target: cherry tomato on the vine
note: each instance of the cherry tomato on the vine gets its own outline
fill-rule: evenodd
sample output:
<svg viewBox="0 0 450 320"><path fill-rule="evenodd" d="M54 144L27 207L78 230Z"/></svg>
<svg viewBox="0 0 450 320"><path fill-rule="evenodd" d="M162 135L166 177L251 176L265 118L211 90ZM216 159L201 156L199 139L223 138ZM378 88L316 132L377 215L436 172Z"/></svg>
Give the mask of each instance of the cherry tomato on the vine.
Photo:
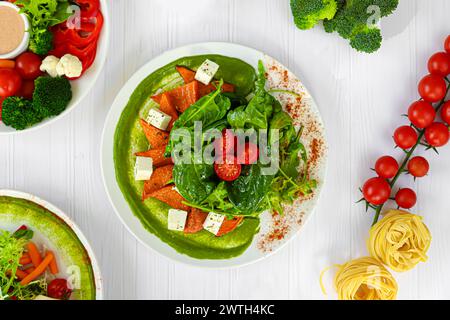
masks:
<svg viewBox="0 0 450 320"><path fill-rule="evenodd" d="M418 135L416 131L410 126L405 125L405 126L398 127L394 133L394 140L397 146L401 148L406 150L411 148L416 144L418 139Z"/></svg>
<svg viewBox="0 0 450 320"><path fill-rule="evenodd" d="M450 54L450 35L448 36L447 37L445 41L444 47L446 51L446 52Z"/></svg>
<svg viewBox="0 0 450 320"><path fill-rule="evenodd" d="M380 205L385 203L389 199L391 192L391 188L388 182L384 178L376 177L367 180L362 189L365 200L374 205Z"/></svg>
<svg viewBox="0 0 450 320"><path fill-rule="evenodd" d="M425 158L420 156L416 156L416 157L411 158L408 163L408 170L411 175L417 178L420 178L425 176L429 173L430 166L428 162Z"/></svg>
<svg viewBox="0 0 450 320"><path fill-rule="evenodd" d="M449 126L450 124L450 101L447 101L442 107L441 112L441 116L443 121L445 121Z"/></svg>
<svg viewBox="0 0 450 320"><path fill-rule="evenodd" d="M432 124L435 119L436 115L436 111L431 104L425 101L416 101L409 107L408 114L409 119L414 126L421 129L425 128Z"/></svg>
<svg viewBox="0 0 450 320"><path fill-rule="evenodd" d="M396 202L398 206L405 209L409 209L415 206L417 199L416 193L411 189L409 188L403 188L398 191L395 197Z"/></svg>
<svg viewBox="0 0 450 320"><path fill-rule="evenodd" d="M398 163L395 158L394 158L390 156L383 156L376 161L375 168L376 173L381 177L387 179L393 178L397 173L399 169L399 167Z"/></svg>
<svg viewBox="0 0 450 320"><path fill-rule="evenodd" d="M428 69L430 73L430 74L434 74L440 76L445 77L450 74L450 56L448 53L444 52L439 52L437 53L436 53L432 56L431 57L428 62Z"/></svg>
<svg viewBox="0 0 450 320"><path fill-rule="evenodd" d="M444 123L436 122L433 123L433 124L428 127L425 131L425 136L426 140L431 146L436 147L441 147L447 144L450 138L450 134L449 129Z"/></svg>
<svg viewBox="0 0 450 320"><path fill-rule="evenodd" d="M420 96L426 101L433 103L437 102L441 100L445 97L446 93L446 82L442 76L434 75L427 75L419 82L418 89Z"/></svg>

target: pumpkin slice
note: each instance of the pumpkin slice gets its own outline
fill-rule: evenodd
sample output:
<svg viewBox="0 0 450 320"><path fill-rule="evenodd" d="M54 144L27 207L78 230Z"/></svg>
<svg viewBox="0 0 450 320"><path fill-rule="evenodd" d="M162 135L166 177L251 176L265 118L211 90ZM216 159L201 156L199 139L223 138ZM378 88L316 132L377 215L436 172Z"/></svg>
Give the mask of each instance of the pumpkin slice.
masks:
<svg viewBox="0 0 450 320"><path fill-rule="evenodd" d="M173 165L165 165L167 166L160 167L154 170L153 174L149 180L145 181L144 186L142 197L142 200L146 200L150 195L152 193L162 188L168 184L173 178Z"/></svg>

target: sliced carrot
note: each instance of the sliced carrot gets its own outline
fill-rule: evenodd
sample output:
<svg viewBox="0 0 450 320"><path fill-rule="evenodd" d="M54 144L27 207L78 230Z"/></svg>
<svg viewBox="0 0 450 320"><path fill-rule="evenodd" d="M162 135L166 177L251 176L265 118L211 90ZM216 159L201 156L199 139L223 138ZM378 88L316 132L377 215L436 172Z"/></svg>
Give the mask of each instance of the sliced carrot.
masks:
<svg viewBox="0 0 450 320"><path fill-rule="evenodd" d="M19 261L19 262L22 266L25 265L29 264L31 263L31 259L28 253L26 252L25 251L22 255L22 256Z"/></svg>
<svg viewBox="0 0 450 320"><path fill-rule="evenodd" d="M174 185L172 184L173 185L169 185L151 193L149 196L150 197L157 199L167 204L173 208L176 209L188 211L190 207L182 203L182 202L186 200L175 190L173 190Z"/></svg>
<svg viewBox="0 0 450 320"><path fill-rule="evenodd" d="M0 59L0 68L4 68L13 69L15 68L15 61L13 60Z"/></svg>
<svg viewBox="0 0 450 320"><path fill-rule="evenodd" d="M34 271L29 274L23 279L22 279L20 283L23 287L24 286L28 284L32 281L39 277L42 273L44 273L46 269L54 258L53 254L50 252L48 252L42 261L36 268Z"/></svg>
<svg viewBox="0 0 450 320"><path fill-rule="evenodd" d="M142 197L143 201L147 199L151 193L158 190L167 185L168 182L173 179L173 165L168 165L166 166L160 167L155 170L149 180L145 181L144 186Z"/></svg>
<svg viewBox="0 0 450 320"><path fill-rule="evenodd" d="M236 229L243 220L245 218L241 217L234 217L233 219L229 220L226 218L225 219L221 226L217 235L219 237L231 232Z"/></svg>
<svg viewBox="0 0 450 320"><path fill-rule="evenodd" d="M15 276L20 280L26 279L25 278L29 275L26 272L19 269L17 269L16 272Z"/></svg>
<svg viewBox="0 0 450 320"><path fill-rule="evenodd" d="M199 98L199 85L198 81L193 81L189 83L176 88L165 93L169 95L173 104L178 111L178 112L182 113L190 106L196 102ZM158 103L160 103L162 98L163 93L155 96L151 98Z"/></svg>
<svg viewBox="0 0 450 320"><path fill-rule="evenodd" d="M35 270L35 267L31 266L33 267L29 267L23 270L24 271L28 274L29 274Z"/></svg>
<svg viewBox="0 0 450 320"><path fill-rule="evenodd" d="M59 269L56 260L56 258L52 259L49 265L49 267L51 274L55 275L59 273ZM54 256L54 253L52 251L48 251L47 250L46 255L50 253Z"/></svg>
<svg viewBox="0 0 450 320"><path fill-rule="evenodd" d="M173 162L171 157L167 158L164 156L165 152L166 146L162 146L162 147L157 148L142 152L140 152L136 153L136 156L147 157L152 158L154 168L155 167L159 167L167 165L174 163Z"/></svg>
<svg viewBox="0 0 450 320"><path fill-rule="evenodd" d="M27 247L28 253L31 259L32 264L36 267L41 264L42 260L42 258L39 251L34 243L30 241L29 243L28 241Z"/></svg>
<svg viewBox="0 0 450 320"><path fill-rule="evenodd" d="M206 219L208 215L209 214L205 212L196 208L192 208L188 215L184 231L185 233L189 233L191 234L196 233L202 230L203 228L203 224Z"/></svg>
<svg viewBox="0 0 450 320"><path fill-rule="evenodd" d="M193 71L185 67L181 66L177 66L176 68L178 72L183 79L185 83L189 83L195 80L195 71Z"/></svg>
<svg viewBox="0 0 450 320"><path fill-rule="evenodd" d="M141 119L140 122L141 126L143 129L146 137L148 141L152 148L156 148L161 147L167 145L169 138L169 133L159 129L147 123L145 120Z"/></svg>
<svg viewBox="0 0 450 320"><path fill-rule="evenodd" d="M178 113L174 105L173 105L171 97L167 94L163 94L160 103L160 110L168 115L172 117L172 118L169 124L168 128L169 132L172 128L173 124L178 118Z"/></svg>

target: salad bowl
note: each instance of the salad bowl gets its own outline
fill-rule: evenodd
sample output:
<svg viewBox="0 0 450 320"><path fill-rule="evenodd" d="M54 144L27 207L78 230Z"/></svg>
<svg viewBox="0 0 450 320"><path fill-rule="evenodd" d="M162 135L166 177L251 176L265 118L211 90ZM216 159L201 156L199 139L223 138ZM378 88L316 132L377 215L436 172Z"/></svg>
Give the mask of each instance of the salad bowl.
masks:
<svg viewBox="0 0 450 320"><path fill-rule="evenodd" d="M298 78L280 63L264 53L244 46L228 43L200 43L168 51L152 60L135 73L118 94L108 115L102 137L101 158L103 179L110 200L117 214L126 227L139 241L163 255L180 262L202 267L219 268L242 266L265 258L281 248L296 236L312 212L318 200L325 176L327 153L327 147L324 127L315 102ZM163 138L151 141L146 130L150 127L145 119L156 126L149 114L160 104L159 110L163 110L165 96L171 94L176 101L177 93L191 86L204 92L197 104L186 103L187 96L178 101L177 109L180 113L177 121L169 123L175 128L185 118L184 113L196 117L201 111L191 111L220 95L220 90L229 91L231 101L240 95L240 104L251 103L253 97L260 94L271 101L278 112L287 115L304 147L308 172L304 177L312 188L287 205L272 201L271 209L263 210L254 216L244 214L252 210L253 197L257 197L258 190L249 191L237 196L247 200L239 206L246 209L233 218L223 218L228 212L207 210L189 200L189 189L196 184L189 172L181 172L174 167L173 177L160 186L160 190L148 196L146 186L141 197L143 183L134 175L139 169L137 161L134 170L132 164L141 155L145 155L144 149L148 146L146 136L151 146L162 143L167 134L158 129ZM197 70L195 78L205 81L199 73L206 63L207 68L218 66L218 77L208 85L195 83L193 70ZM189 211L187 221L184 216L184 228L174 231L170 215L183 214L183 210ZM187 226L195 209L205 212L204 217L193 233ZM222 220L220 228L215 230L207 223L218 213ZM249 166L243 166L242 176L252 176ZM165 170L159 169L153 156L154 176ZM238 194L229 183L226 187L230 198L230 193ZM220 179L227 181L214 166L215 172ZM177 203L176 199L184 197L184 201ZM251 115L246 121L253 122ZM249 102L242 101L244 95ZM197 184L201 189L204 182ZM226 222L228 228L222 229ZM220 98L216 103L224 102Z"/></svg>
<svg viewBox="0 0 450 320"><path fill-rule="evenodd" d="M23 280L24 275L30 268L37 269L29 244L31 243L40 257L40 262L44 261L50 251L57 267L55 272L51 267L31 280L35 282L46 281L44 288L48 288L50 294L50 284L52 280L68 282L72 279L76 287L70 287L70 294L62 295L58 299L90 300L94 299L101 300L103 296L102 279L99 266L93 251L84 235L73 221L59 209L46 201L29 194L12 190L0 190L0 229L3 241L7 241L3 238L9 233L18 239L23 237L25 242L30 241L24 248L24 254L21 258L21 274L16 273L16 278ZM54 294L61 292L60 285L56 285ZM26 254L32 261L22 261ZM38 294L47 298L47 292ZM26 286L21 292L25 292L28 290ZM28 289L33 293L35 289Z"/></svg>
<svg viewBox="0 0 450 320"><path fill-rule="evenodd" d="M23 129L18 130L6 125L0 119L0 135L18 134L42 128L62 118L73 110L84 98L88 94L95 84L101 72L106 60L109 43L110 29L110 24L107 0L99 0L100 8L103 18L102 26L98 37L96 50L95 59L86 71L78 78L69 78L72 91L71 99L70 101L62 112L55 116L46 118L32 125L30 125ZM55 47L49 54L58 51ZM90 1L84 0L82 2L88 2ZM61 52L62 55L67 52ZM43 58L46 56L40 56Z"/></svg>

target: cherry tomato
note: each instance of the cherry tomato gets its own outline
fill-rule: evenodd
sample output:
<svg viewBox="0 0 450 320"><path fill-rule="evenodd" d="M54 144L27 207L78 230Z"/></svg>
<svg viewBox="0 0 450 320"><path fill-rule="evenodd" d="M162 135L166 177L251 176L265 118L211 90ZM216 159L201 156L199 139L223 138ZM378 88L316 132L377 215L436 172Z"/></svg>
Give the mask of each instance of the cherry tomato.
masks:
<svg viewBox="0 0 450 320"><path fill-rule="evenodd" d="M425 176L428 174L430 166L428 162L425 158L420 156L416 156L411 159L408 163L408 170L411 175L417 178L420 178Z"/></svg>
<svg viewBox="0 0 450 320"><path fill-rule="evenodd" d="M56 299L67 300L69 299L72 292L72 291L73 290L69 289L67 281L64 279L53 279L49 284L47 288L47 293L49 297Z"/></svg>
<svg viewBox="0 0 450 320"><path fill-rule="evenodd" d="M426 75L420 82L418 88L420 96L426 101L433 103L441 100L445 97L446 93L446 83L443 77L435 75Z"/></svg>
<svg viewBox="0 0 450 320"><path fill-rule="evenodd" d="M42 61L39 55L35 54L31 52L26 52L19 55L16 59L16 69L19 73L23 79L29 80L33 80L42 75L43 74L40 68Z"/></svg>
<svg viewBox="0 0 450 320"><path fill-rule="evenodd" d="M444 47L446 52L450 54L450 35L448 36L447 37L445 41Z"/></svg>
<svg viewBox="0 0 450 320"><path fill-rule="evenodd" d="M417 132L411 127L406 125L404 126L398 127L394 133L394 140L397 146L403 149L408 149L412 148L417 142L418 138Z"/></svg>
<svg viewBox="0 0 450 320"><path fill-rule="evenodd" d="M250 142L246 142L244 146L242 153L237 156L238 163L249 165L250 164L254 164L258 159L259 154L259 150L256 144ZM238 148L238 152L239 150L241 148Z"/></svg>
<svg viewBox="0 0 450 320"><path fill-rule="evenodd" d="M236 157L232 156L227 156L226 158L225 156L223 163L215 163L214 166L215 171L217 175L221 180L228 181L234 181L240 176L242 168L241 164L238 164L237 161Z"/></svg>
<svg viewBox="0 0 450 320"><path fill-rule="evenodd" d="M367 201L373 205L380 205L385 203L389 199L391 191L391 188L388 182L384 179L379 177L369 179L364 185L363 188L363 193L364 197Z"/></svg>
<svg viewBox="0 0 450 320"><path fill-rule="evenodd" d="M14 96L20 89L22 84L22 80L19 74L16 70L12 69L0 69L0 97L5 97Z"/></svg>
<svg viewBox="0 0 450 320"><path fill-rule="evenodd" d="M411 122L415 127L422 129L427 127L432 124L435 119L436 115L436 111L431 104L425 101L415 101L409 108L408 112L408 116Z"/></svg>
<svg viewBox="0 0 450 320"><path fill-rule="evenodd" d="M214 142L215 149L218 157L222 157L225 153L225 155L229 154L233 154L235 153L236 143L236 137L231 129L224 129L222 132L222 137L218 138Z"/></svg>
<svg viewBox="0 0 450 320"><path fill-rule="evenodd" d="M396 159L390 156L383 156L377 160L375 166L375 170L380 177L387 179L393 178L397 173L399 168L398 161L397 163Z"/></svg>
<svg viewBox="0 0 450 320"><path fill-rule="evenodd" d="M32 99L35 87L34 80L24 80L22 84L22 86L18 93L18 95L24 98L32 100L30 99Z"/></svg>
<svg viewBox="0 0 450 320"><path fill-rule="evenodd" d="M450 125L450 101L447 101L442 107L441 112L441 116L443 120L444 121L448 124Z"/></svg>
<svg viewBox="0 0 450 320"><path fill-rule="evenodd" d="M425 131L425 136L426 140L431 146L436 147L441 147L447 144L450 138L449 128L443 123L438 122L434 122L433 124L428 127Z"/></svg>
<svg viewBox="0 0 450 320"><path fill-rule="evenodd" d="M403 188L398 191L395 197L396 203L397 203L399 207L406 209L407 209L413 208L417 201L417 197L415 192L411 189L407 188Z"/></svg>
<svg viewBox="0 0 450 320"><path fill-rule="evenodd" d="M440 52L436 53L429 59L428 64L428 69L430 73L430 74L434 74L440 76L445 77L450 74L450 57L448 53L444 52Z"/></svg>

